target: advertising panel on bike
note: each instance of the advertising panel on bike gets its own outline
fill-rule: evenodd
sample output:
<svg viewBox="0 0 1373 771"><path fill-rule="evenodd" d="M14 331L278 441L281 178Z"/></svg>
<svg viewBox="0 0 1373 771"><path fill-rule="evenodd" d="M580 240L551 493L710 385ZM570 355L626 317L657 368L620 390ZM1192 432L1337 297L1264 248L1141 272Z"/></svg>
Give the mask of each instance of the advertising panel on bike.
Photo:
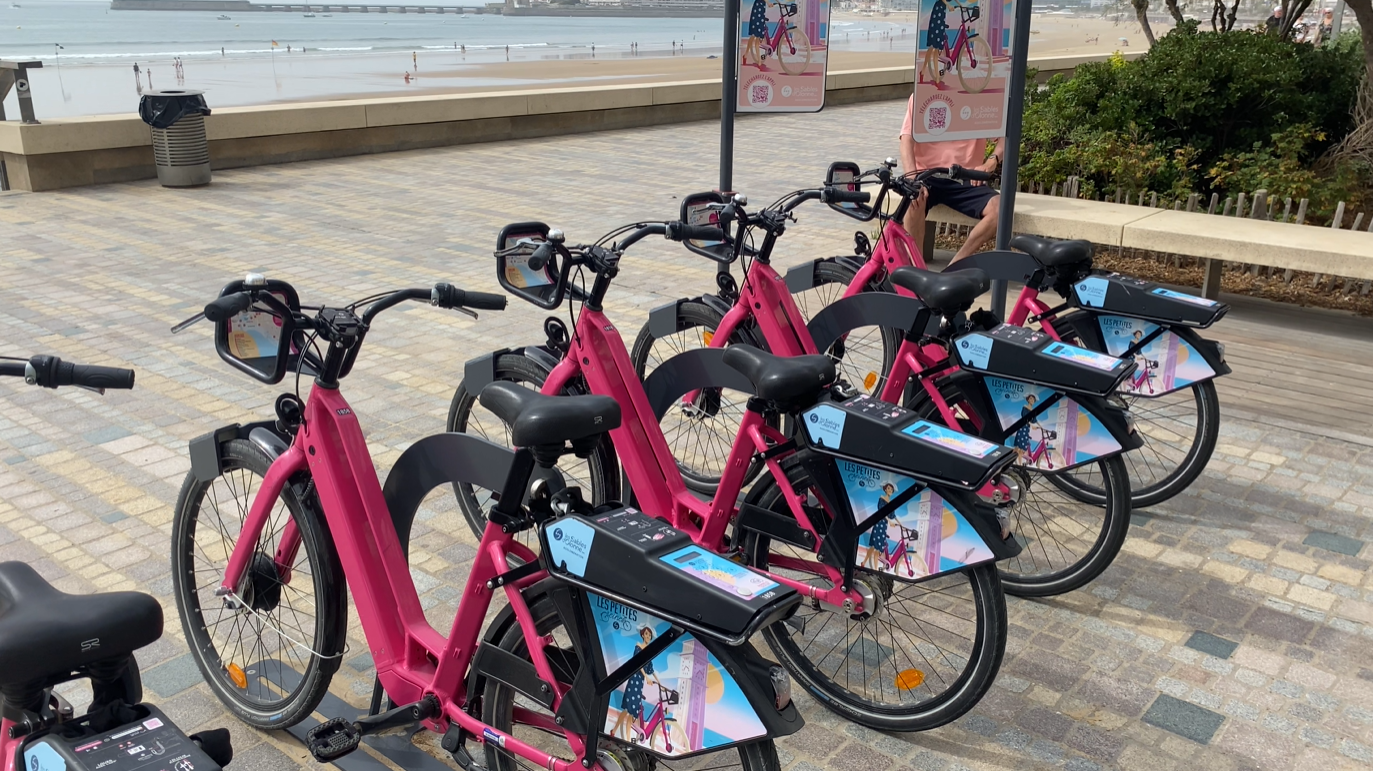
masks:
<svg viewBox="0 0 1373 771"><path fill-rule="evenodd" d="M912 135L916 142L977 139L1000 137L1005 133L1008 95L1006 84L1010 73L1015 0L920 0Z"/></svg>
<svg viewBox="0 0 1373 771"><path fill-rule="evenodd" d="M1126 317L1104 315L1097 318L1107 350L1113 356L1122 357L1130 354L1139 367L1123 384L1125 392L1144 397L1161 395L1182 389L1215 376L1216 372L1199 352L1181 336L1170 331L1159 331L1159 325L1145 320Z"/></svg>
<svg viewBox="0 0 1373 771"><path fill-rule="evenodd" d="M738 90L735 107L741 112L818 112L824 106L830 15L830 0L796 0L792 3L773 0L738 0L740 7Z"/></svg>

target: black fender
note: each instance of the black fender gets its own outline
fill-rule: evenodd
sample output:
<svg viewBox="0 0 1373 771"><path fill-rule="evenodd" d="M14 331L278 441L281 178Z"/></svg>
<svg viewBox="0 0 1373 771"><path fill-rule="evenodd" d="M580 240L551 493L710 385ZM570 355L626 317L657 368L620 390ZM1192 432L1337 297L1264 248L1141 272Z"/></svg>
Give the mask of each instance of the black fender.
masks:
<svg viewBox="0 0 1373 771"><path fill-rule="evenodd" d="M1052 323L1061 336L1075 335L1084 347L1100 352L1108 352L1098 319L1099 316L1127 316L1128 314L1112 313L1079 307L1054 319ZM1149 320L1177 336L1197 351L1218 376L1231 374L1232 370L1224 359L1224 348L1220 343L1204 338L1192 327L1157 322Z"/></svg>
<svg viewBox="0 0 1373 771"><path fill-rule="evenodd" d="M651 335L656 339L669 336L679 331L677 324L678 310L681 304L688 302L697 302L705 305L723 316L730 311L731 305L716 294L706 294L694 297L683 297L650 310L647 326Z"/></svg>
<svg viewBox="0 0 1373 771"><path fill-rule="evenodd" d="M274 461L288 449L293 439L290 435L280 431L274 419L246 424L231 424L194 438L189 443L189 456L191 463L191 472L201 483L208 483L222 474L223 447L234 439L244 439L250 441Z"/></svg>
<svg viewBox="0 0 1373 771"><path fill-rule="evenodd" d="M527 346L519 348L502 348L475 358L465 363L463 379L470 393L479 393L485 386L494 381L496 363L499 358L507 354L519 355L532 360L541 365L546 372L550 372L560 362L560 356L545 346Z"/></svg>
<svg viewBox="0 0 1373 771"><path fill-rule="evenodd" d="M701 348L686 351L672 357L657 367L644 381L644 388L656 418L661 420L671 406L687 393L706 388L727 388L752 395L754 391L752 384L745 376L724 362L724 349Z"/></svg>
<svg viewBox="0 0 1373 771"><path fill-rule="evenodd" d="M390 470L383 486L383 495L403 550L408 558L408 543L414 519L420 505L428 494L439 485L465 483L492 490L502 490L513 464L514 451L472 435L461 433L445 433L425 437L406 449Z"/></svg>
<svg viewBox="0 0 1373 771"><path fill-rule="evenodd" d="M1043 269L1038 262L1028 254L1021 252L992 250L971 255L945 267L943 272L949 272L970 269L981 269L993 280L1025 282L1036 272Z"/></svg>
<svg viewBox="0 0 1373 771"><path fill-rule="evenodd" d="M855 329L872 326L894 329L903 332L910 330L921 312L927 310L925 305L917 299L887 292L863 292L841 299L825 307L811 319L807 326L818 351L827 351L839 339ZM935 335L939 328L939 317L931 312L926 332Z"/></svg>
<svg viewBox="0 0 1373 771"><path fill-rule="evenodd" d="M784 280L789 292L794 294L806 291L817 286L815 279L815 269L818 264L825 262L831 262L843 265L856 273L865 264L863 260L850 255L839 255L832 257L822 258L802 263L789 269L785 275Z"/></svg>

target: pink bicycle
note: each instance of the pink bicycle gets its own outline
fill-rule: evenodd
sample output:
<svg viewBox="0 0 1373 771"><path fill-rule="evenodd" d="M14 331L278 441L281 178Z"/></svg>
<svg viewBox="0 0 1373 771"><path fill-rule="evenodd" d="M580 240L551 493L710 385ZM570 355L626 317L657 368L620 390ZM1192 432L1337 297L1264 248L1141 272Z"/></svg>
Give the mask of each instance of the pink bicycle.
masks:
<svg viewBox="0 0 1373 771"><path fill-rule="evenodd" d="M441 745L463 769L624 770L711 752L730 750L744 770L777 771L773 738L801 728L781 668L764 661L746 640L756 629L794 613L799 597L781 586L745 600L663 561L691 543L688 537L625 508L592 510L574 489L536 484L527 499L517 493L566 453L583 451L619 422L619 407L605 397L551 398L508 384L492 385L482 402L511 422L515 452L468 436L432 435L409 447L380 485L358 416L340 391L379 312L411 299L456 310L504 308L504 296L465 292L445 284L375 296L348 306L302 308L291 285L250 274L206 307L221 357L263 382L278 383L288 368L315 376L307 399L288 392L277 399L275 420L220 428L190 442L192 468L181 490L173 524L172 576L183 628L199 670L223 704L250 726L280 730L311 717L346 651L348 589L353 597L380 687L396 707L352 721L336 716L310 729L308 750L323 763L355 751L365 736L419 727L441 735ZM410 524L429 491L472 481L509 490L485 527L449 633L445 636L428 623L405 559ZM693 743L663 752L607 735L613 695L646 660L683 660L678 680L703 690L711 672L725 679L729 698L699 706ZM630 621L656 633L653 644L625 655L620 623ZM543 544L538 557L515 539L522 532L534 532ZM621 536L647 528L657 537L641 543ZM488 612L497 599L505 602L487 623Z"/></svg>
<svg viewBox="0 0 1373 771"><path fill-rule="evenodd" d="M955 70L960 83L967 94L978 94L985 90L990 82L993 64L993 59L990 45L970 26L980 18L980 5L967 6L958 4L948 0L934 0L938 5L951 5L960 11L961 21L951 42L948 29L944 33L943 46L927 45L922 71L927 83L942 84L945 74L951 69Z"/></svg>
<svg viewBox="0 0 1373 771"><path fill-rule="evenodd" d="M761 69L768 57L773 56L786 75L802 75L810 65L812 54L811 42L805 32L796 26L792 20L799 11L796 2L774 2L769 3L778 9L779 15L771 31L764 38L750 37L746 42L742 56L745 63Z"/></svg>
<svg viewBox="0 0 1373 771"><path fill-rule="evenodd" d="M1056 241L1021 235L1011 241L1020 252L984 252L954 264L949 270L980 269L990 276L1023 285L1006 319L1009 324L1034 328L1053 338L1127 360L1141 356L1164 364L1156 392L1143 392L1127 383L1121 391L1146 445L1127 457L1133 507L1145 507L1165 501L1188 487L1206 467L1219 435L1220 413L1214 378L1230 373L1223 347L1197 334L1227 314L1228 306L1171 290L1153 283L1092 269L1093 246L1085 241ZM855 235L855 254L805 262L787 271L786 278L804 318L809 319L836 301L866 292L912 293L890 281L892 272L904 266L927 268L924 254L901 223L928 178L946 175L953 179L991 181L996 175L959 168L934 168L903 177L892 173L896 161L891 159L866 173L853 163L832 163L826 183L842 191L877 188L868 202L833 202L830 208L861 221L882 222L875 244L861 231ZM849 382L869 393L881 393L905 330L898 327L873 325L852 329L831 353ZM1083 474L1068 475L1082 499L1101 502L1106 494L1100 479ZM896 199L889 209L885 204L889 195Z"/></svg>
<svg viewBox="0 0 1373 771"><path fill-rule="evenodd" d="M1002 325L986 312L963 316L990 282L980 270L935 274L905 266L891 272L892 283L915 299L884 292L861 292L828 305L807 324L792 300L788 285L770 264L772 250L803 202L816 199L836 204L867 202L869 193L831 186L789 193L758 212L746 213L741 196L726 204L713 192L683 199L685 221L719 209L721 222L737 220L732 238L705 246L687 243L689 249L727 266L738 256L745 262L744 280L737 287L727 271L716 275L720 293L684 299L653 309L634 346L635 370L652 380L670 358L700 347L759 346L781 355L802 356L824 351L842 367L857 329L900 330L899 344L884 378L848 380L849 385L885 403L901 405L953 429L1007 446L1031 419L1074 426L1073 461L1051 472L1021 464L977 491L982 500L996 506L1031 548L997 566L1007 593L1047 597L1083 586L1108 567L1123 543L1129 523L1130 483L1121 454L1140 445L1122 406L1107 399L1135 367L1132 359L1119 359L1061 343L1024 328ZM713 492L725 468L717 455L698 451L735 433L742 400L720 389L692 391L664 417L676 461L701 495ZM1095 500L1083 494L1075 477L1094 479L1101 493Z"/></svg>
<svg viewBox="0 0 1373 771"><path fill-rule="evenodd" d="M910 731L941 726L968 711L989 688L1003 654L1005 610L994 561L1014 555L1014 540L1004 533L993 509L979 504L972 493L1012 460L1014 452L915 419L914 413L833 392L834 368L825 356L783 358L742 346L723 351L697 350L664 365L654 380L641 382L618 330L601 308L627 249L650 234L707 244L725 241L717 226L670 223L637 223L611 232L591 245L568 246L561 233L541 223L510 224L497 239L497 274L507 291L541 308L555 310L569 298L580 306L571 330L557 316L545 320L546 343L499 351L468 363L450 409L448 430L513 444L508 421L483 409L477 395L492 382L510 381L534 384L545 394L590 393L611 397L623 408L623 420L574 472L594 479L600 504L621 498L691 535L703 555L714 553L740 560L807 597L806 606L789 622L764 628L764 639L793 676L832 711L876 729ZM708 498L693 493L678 468L659 422L684 395L714 384L748 395L717 490ZM879 517L900 516L916 522L923 505L927 521L949 522L930 576L918 582L859 568L859 538ZM512 493L488 486L458 485L458 501L474 530L484 529L491 513ZM846 422L851 433L816 439L784 434L775 427L784 419L821 427ZM724 580L746 595L759 587L738 584L689 558L685 565L712 580ZM889 483L898 494L878 505L869 493ZM766 468L763 478L744 495L749 468ZM970 554L954 546L955 534L977 548ZM570 281L575 272L589 275L585 289Z"/></svg>

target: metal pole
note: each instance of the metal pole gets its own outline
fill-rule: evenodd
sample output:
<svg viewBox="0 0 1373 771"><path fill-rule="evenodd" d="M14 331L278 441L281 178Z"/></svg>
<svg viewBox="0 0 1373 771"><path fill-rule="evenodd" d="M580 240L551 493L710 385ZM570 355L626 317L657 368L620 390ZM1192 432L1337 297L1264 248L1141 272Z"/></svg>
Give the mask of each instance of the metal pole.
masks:
<svg viewBox="0 0 1373 771"><path fill-rule="evenodd" d="M1009 89L1000 204L996 244L997 250L1007 250L1013 234L1015 201L1018 185L1018 170L1024 107L1024 83L1026 74L1032 6L1030 0L1017 0L1015 4L1015 26L1013 36L1011 72L1006 85ZM1007 293L1007 281L997 280L992 283L992 311L999 316L1004 315Z"/></svg>
<svg viewBox="0 0 1373 771"><path fill-rule="evenodd" d="M1332 40L1338 38L1341 32L1342 20L1345 10L1345 0L1336 0L1332 17L1332 25L1331 36Z"/></svg>
<svg viewBox="0 0 1373 771"><path fill-rule="evenodd" d="M734 127L737 93L736 81L739 64L738 48L740 0L725 0L724 35L722 61L721 131L720 148L720 169L719 190L723 193L733 193L732 177L733 165Z"/></svg>

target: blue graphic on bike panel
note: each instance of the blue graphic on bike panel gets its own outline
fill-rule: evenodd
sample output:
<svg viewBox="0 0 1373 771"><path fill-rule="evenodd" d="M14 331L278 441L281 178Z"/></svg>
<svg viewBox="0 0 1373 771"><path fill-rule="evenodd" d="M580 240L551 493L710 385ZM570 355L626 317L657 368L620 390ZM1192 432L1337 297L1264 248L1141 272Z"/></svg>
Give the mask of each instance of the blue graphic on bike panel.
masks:
<svg viewBox="0 0 1373 771"><path fill-rule="evenodd" d="M676 757L763 737L767 731L733 676L692 634L686 634L637 670L613 691L602 731L606 735L665 757ZM596 594L589 594L605 669L614 672L672 626L668 622Z"/></svg>
<svg viewBox="0 0 1373 771"><path fill-rule="evenodd" d="M993 343L992 338L979 334L971 334L957 339L957 348L961 361L969 366L979 369L986 369Z"/></svg>
<svg viewBox="0 0 1373 771"><path fill-rule="evenodd" d="M698 578L720 589L747 598L752 598L778 586L775 582L760 574L697 546L692 545L662 557L661 561Z"/></svg>
<svg viewBox="0 0 1373 771"><path fill-rule="evenodd" d="M982 458L987 456L997 449L997 445L923 420L916 422L901 431L903 433L942 446L973 457Z"/></svg>
<svg viewBox="0 0 1373 771"><path fill-rule="evenodd" d="M1063 396L1007 438L1005 444L1015 449L1019 464L1045 470L1064 470L1121 451L1122 447L1104 426L1071 397ZM1048 387L988 376L985 380L1002 429L1008 429L1029 415L1057 392Z"/></svg>
<svg viewBox="0 0 1373 771"><path fill-rule="evenodd" d="M1104 307L1107 290L1109 283L1106 279L1099 277L1089 277L1074 285L1079 302L1084 306L1093 307Z"/></svg>
<svg viewBox="0 0 1373 771"><path fill-rule="evenodd" d="M1158 295L1186 302L1205 307L1213 307L1218 304L1216 301L1193 295L1178 292L1161 287L1153 289L1152 293Z"/></svg>
<svg viewBox="0 0 1373 771"><path fill-rule="evenodd" d="M840 448L846 417L846 413L832 406L822 404L804 413L804 421L810 440L818 445L834 449Z"/></svg>
<svg viewBox="0 0 1373 771"><path fill-rule="evenodd" d="M590 526L574 519L566 519L553 525L548 531L547 537L550 556L555 565L563 565L567 571L579 577L584 576L589 555L596 533Z"/></svg>
<svg viewBox="0 0 1373 771"><path fill-rule="evenodd" d="M1180 336L1170 331L1164 330L1132 356L1139 367L1121 386L1121 390L1143 397L1159 396L1189 387L1196 383L1215 377L1216 373L1203 356ZM1129 349L1152 334L1160 325L1135 318L1102 315L1097 317L1108 354L1122 358Z"/></svg>
<svg viewBox="0 0 1373 771"><path fill-rule="evenodd" d="M906 579L926 578L995 558L985 542L963 516L932 490L924 489L888 515L877 520L858 540L858 566ZM855 524L860 524L870 519L885 505L918 483L912 478L849 461L838 460L839 469L849 500Z"/></svg>
<svg viewBox="0 0 1373 771"><path fill-rule="evenodd" d="M24 756L24 771L65 771L67 767L66 761L49 745L45 743L39 743L26 750Z"/></svg>
<svg viewBox="0 0 1373 771"><path fill-rule="evenodd" d="M1105 371L1110 371L1116 368L1121 362L1116 358L1060 342L1053 342L1041 352L1049 356L1063 359Z"/></svg>

